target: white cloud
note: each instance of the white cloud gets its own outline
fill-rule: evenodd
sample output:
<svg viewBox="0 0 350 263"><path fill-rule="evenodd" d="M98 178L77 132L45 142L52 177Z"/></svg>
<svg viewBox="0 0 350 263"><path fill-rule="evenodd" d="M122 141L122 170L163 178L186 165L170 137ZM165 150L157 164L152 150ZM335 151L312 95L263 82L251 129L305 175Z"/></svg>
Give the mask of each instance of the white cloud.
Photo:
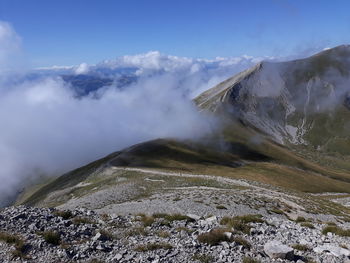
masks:
<svg viewBox="0 0 350 263"><path fill-rule="evenodd" d="M106 60L100 63L95 66L97 68L101 67L114 68L112 69L127 67L133 67L140 68L146 70L161 70L167 72L173 72L181 70L189 69L194 65L201 65L205 67L223 67L235 65L245 64L250 65L248 64L254 63L263 59L268 59L268 57L261 57L257 58L250 56L244 55L240 57L218 57L212 60L206 59L198 59L185 57L181 57L162 54L158 51L151 51L146 53L130 56L125 56L119 57L113 60Z"/></svg>
<svg viewBox="0 0 350 263"><path fill-rule="evenodd" d="M123 72L127 71L129 74L133 74L142 80L149 78L170 74L175 78L176 85L172 85L183 95L191 99L198 95L205 90L213 86L239 72L248 68L265 59L273 59L268 57L255 57L244 55L240 57L217 57L213 59L200 59L174 56L162 54L158 51L152 51L142 54L124 56L111 60L106 60L95 65L90 65L83 63L77 66L69 67L53 67L51 71L50 68L39 68L47 73L57 74L90 74L101 75L104 77L113 77L118 76Z"/></svg>
<svg viewBox="0 0 350 263"><path fill-rule="evenodd" d="M0 172L0 180L6 183L0 184L0 195L12 190L21 182L25 181L34 173L59 174L117 150L142 141L163 137L192 138L200 136L211 129L211 119L198 113L190 101L186 100L174 87L177 79L170 75L163 75L156 78L145 79L122 91L110 87L100 92L100 98L85 97L81 99L74 98L72 91L59 79L48 78L37 81L24 83L19 86L12 87L10 91L0 95L0 119L2 128L0 132L0 159L3 160Z"/></svg>
<svg viewBox="0 0 350 263"><path fill-rule="evenodd" d="M23 183L40 174L57 175L130 145L148 140L162 137L197 138L211 130L214 120L199 113L190 99L228 77L252 65L255 58L250 57L228 58L217 58L209 60L164 55L157 51L132 56L126 56L94 65L83 63L77 66L67 67L42 68L39 70L46 72L41 78L10 85L0 81L0 158L2 166L0 170L0 199L10 194ZM113 86L98 90L98 96L87 96L79 99L75 98L71 88L56 75L64 73L79 74L101 74L106 71L110 74L133 67L132 72L138 75L138 81L126 89L118 89ZM12 65L12 59L20 55L20 39L9 24L0 22L0 69Z"/></svg>
<svg viewBox="0 0 350 263"><path fill-rule="evenodd" d="M94 96L87 96L79 99L75 98L72 89L59 77L49 74L39 79L8 83L0 82L0 158L1 162L0 177L0 200L4 200L22 185L41 174L52 175L58 175L108 154L133 144L152 139L168 137L185 138L197 138L211 130L213 120L199 113L189 99L184 96L184 89L180 88L179 75L174 73L174 68L180 68L187 63L192 64L180 58L165 57L156 52L134 57L124 57L124 65L142 65L144 69L160 69L164 67L171 72L151 76L141 75L137 82L133 84L127 89L117 89L112 86L98 91L98 99ZM1 24L4 31L1 37L2 43L17 43L17 38L15 33L8 24ZM1 52L9 58L18 55L7 49L7 45L0 45ZM72 69L76 72L86 72L90 66L82 64ZM9 61L3 60L5 66Z"/></svg>
<svg viewBox="0 0 350 263"><path fill-rule="evenodd" d="M9 23L4 22L0 21L0 74L4 74L10 72L14 70L18 70L19 67L21 67L23 63L21 53L21 38L17 34ZM1 77L2 80L5 77L1 76Z"/></svg>
<svg viewBox="0 0 350 263"><path fill-rule="evenodd" d="M87 74L89 71L89 65L86 63L81 63L75 70L75 74Z"/></svg>

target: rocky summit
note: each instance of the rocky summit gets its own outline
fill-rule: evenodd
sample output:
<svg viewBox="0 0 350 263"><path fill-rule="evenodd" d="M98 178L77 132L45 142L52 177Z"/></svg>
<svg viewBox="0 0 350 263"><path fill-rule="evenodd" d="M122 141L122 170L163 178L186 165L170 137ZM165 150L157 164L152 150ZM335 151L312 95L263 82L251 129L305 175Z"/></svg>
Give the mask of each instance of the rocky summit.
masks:
<svg viewBox="0 0 350 263"><path fill-rule="evenodd" d="M0 225L1 229L0 238L0 254L1 262L243 262L247 263L258 262L350 262L350 255L349 230L344 230L342 224L330 222L326 223L299 217L295 220L287 219L284 215L272 214L267 216L253 215L226 217L209 216L205 218L192 214L184 215L178 214L128 215L122 216L115 214L98 214L93 211L85 209L65 211L49 208L37 208L21 206L4 208L0 213Z"/></svg>

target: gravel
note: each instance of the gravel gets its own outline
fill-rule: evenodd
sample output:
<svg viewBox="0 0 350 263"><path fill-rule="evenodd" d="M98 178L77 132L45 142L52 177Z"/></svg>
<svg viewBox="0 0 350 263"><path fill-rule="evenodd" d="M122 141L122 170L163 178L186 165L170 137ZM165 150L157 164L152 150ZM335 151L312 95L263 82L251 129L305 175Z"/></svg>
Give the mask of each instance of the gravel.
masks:
<svg viewBox="0 0 350 263"><path fill-rule="evenodd" d="M349 237L343 237L330 233L323 235L322 231L326 223L312 222L314 228L303 227L298 223L280 215L263 215L261 223L248 223L250 229L249 233L241 233L238 229L220 225L221 216L213 216L206 218L192 213L186 217L159 215L155 217L140 215L129 215L99 214L92 210L82 209L73 210L69 213L64 213L52 208L39 208L20 206L6 208L0 211L0 225L1 233L12 234L23 243L15 243L0 241L0 256L1 262L242 262L244 257L256 259L262 262L308 262L312 260L316 262L346 262L350 260L350 242ZM223 228L224 241L211 245L199 242L197 238L204 233L212 233L214 229ZM58 245L46 238L48 232L58 234L59 241ZM304 245L307 249L302 250L292 249L297 244ZM346 226L338 223L339 227Z"/></svg>

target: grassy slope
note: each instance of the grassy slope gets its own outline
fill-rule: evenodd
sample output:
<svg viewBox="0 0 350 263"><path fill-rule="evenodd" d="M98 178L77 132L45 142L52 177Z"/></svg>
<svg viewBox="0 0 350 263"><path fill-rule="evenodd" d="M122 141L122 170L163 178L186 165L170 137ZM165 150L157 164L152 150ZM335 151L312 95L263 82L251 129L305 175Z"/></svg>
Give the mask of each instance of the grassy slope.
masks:
<svg viewBox="0 0 350 263"><path fill-rule="evenodd" d="M350 176L345 173L338 173L308 161L298 156L284 147L261 137L258 143L250 139L256 135L255 131L235 122L234 127L228 126L219 137L213 136L201 139L202 143L184 142L162 139L142 143L131 147L123 151L115 153L97 161L70 172L60 177L46 185L23 202L32 206L45 198L48 193L74 186L84 181L95 171L100 167L109 164L117 166L142 167L198 174L208 174L240 179L246 179L298 191L309 192L343 192L350 193ZM236 131L235 135L232 134L232 128ZM217 143L220 137L220 144Z"/></svg>
<svg viewBox="0 0 350 263"><path fill-rule="evenodd" d="M86 179L95 171L100 167L104 165L112 158L119 154L118 152L109 155L103 158L91 163L69 172L51 181L40 188L27 198L21 198L24 199L21 203L30 205L34 205L42 200L50 193L55 191L64 189L66 188L75 186Z"/></svg>

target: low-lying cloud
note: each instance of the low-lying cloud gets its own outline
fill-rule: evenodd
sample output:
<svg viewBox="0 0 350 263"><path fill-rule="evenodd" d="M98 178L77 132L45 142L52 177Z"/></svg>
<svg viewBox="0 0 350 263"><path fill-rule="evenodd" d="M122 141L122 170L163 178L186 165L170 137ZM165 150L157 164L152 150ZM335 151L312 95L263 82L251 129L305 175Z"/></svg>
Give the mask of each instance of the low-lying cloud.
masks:
<svg viewBox="0 0 350 263"><path fill-rule="evenodd" d="M35 174L56 175L112 152L135 143L160 137L194 138L210 130L211 124L210 119L198 113L193 105L178 94L171 86L174 81L171 76L163 76L156 79L149 79L135 85L126 91L110 88L100 91L99 100L90 96L76 99L71 89L60 79L48 78L33 82L27 82L1 94L0 103L0 117L2 129L0 131L0 157L2 164L0 172L0 179L4 182L0 186L0 194L10 194L17 185Z"/></svg>

